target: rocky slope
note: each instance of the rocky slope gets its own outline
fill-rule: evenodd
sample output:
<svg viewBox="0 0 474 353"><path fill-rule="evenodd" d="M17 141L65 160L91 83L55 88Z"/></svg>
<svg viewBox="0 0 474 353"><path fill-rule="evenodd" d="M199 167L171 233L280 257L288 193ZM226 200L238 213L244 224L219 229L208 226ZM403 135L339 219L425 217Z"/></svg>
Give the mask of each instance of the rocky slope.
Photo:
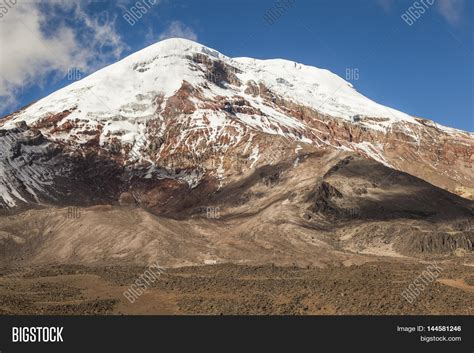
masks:
<svg viewBox="0 0 474 353"><path fill-rule="evenodd" d="M212 193L198 187L189 192L173 188L173 197L166 199L155 189L146 188L140 192L141 198L117 205L70 208L50 208L26 211L14 216L0 218L0 262L30 264L52 263L113 264L148 264L156 262L166 267L221 263L253 264L257 265L272 263L281 265L322 266L329 264L358 264L374 260L374 255L408 259L412 257L429 259L456 255L466 264L472 264L474 202L464 199L407 174L395 171L378 163L351 153L327 150L307 151L296 166L288 159L274 166L263 166ZM391 184L383 183L390 174L393 180Z"/></svg>
<svg viewBox="0 0 474 353"><path fill-rule="evenodd" d="M301 151L322 148L355 152L394 169L404 171L466 198L471 198L474 185L474 134L444 127L426 119L416 118L376 103L358 93L349 83L328 71L284 60L259 60L247 58L230 58L212 49L184 39L171 39L157 43L60 90L0 120L0 148L2 152L0 176L0 204L4 211L27 208L35 204L90 204L106 201L134 202L141 197L153 207L170 202L177 195L185 195L191 205L205 195L218 191L259 167L277 164L283 159L290 159L297 165ZM392 183L390 174L385 182Z"/></svg>

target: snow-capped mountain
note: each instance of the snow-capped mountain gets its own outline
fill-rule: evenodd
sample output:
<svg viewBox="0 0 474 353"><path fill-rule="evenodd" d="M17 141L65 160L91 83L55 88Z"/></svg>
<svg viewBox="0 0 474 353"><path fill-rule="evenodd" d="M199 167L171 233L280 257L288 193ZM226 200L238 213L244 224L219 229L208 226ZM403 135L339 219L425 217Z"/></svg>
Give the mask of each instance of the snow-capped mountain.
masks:
<svg viewBox="0 0 474 353"><path fill-rule="evenodd" d="M348 82L328 71L285 60L260 60L249 58L231 58L197 43L182 39L169 39L150 46L92 74L0 120L0 164L0 205L8 209L26 204L50 202L73 203L107 199L127 202L136 198L136 190L149 190L140 194L140 199L147 199L148 204L168 203L176 192L198 190L194 198L217 191L260 167L277 164L287 160L297 165L303 154L323 149L337 149L360 154L392 168L407 172L440 187L468 198L474 196L474 134L441 126L429 120L415 117L381 105L363 96Z"/></svg>

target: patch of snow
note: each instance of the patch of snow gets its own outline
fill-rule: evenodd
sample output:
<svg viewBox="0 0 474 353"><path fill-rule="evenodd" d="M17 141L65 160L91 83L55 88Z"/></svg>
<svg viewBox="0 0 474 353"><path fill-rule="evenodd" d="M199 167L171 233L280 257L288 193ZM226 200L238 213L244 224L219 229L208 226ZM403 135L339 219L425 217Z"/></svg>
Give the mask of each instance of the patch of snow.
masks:
<svg viewBox="0 0 474 353"><path fill-rule="evenodd" d="M249 156L249 160L252 161L250 168L254 168L252 167L256 164L260 157L259 149L259 145L257 145L253 147L251 155Z"/></svg>
<svg viewBox="0 0 474 353"><path fill-rule="evenodd" d="M353 144L354 147L362 152L367 155L367 156L388 167L393 168L393 167L390 163L386 161L381 152L382 150L383 152L382 146L378 146L378 148L375 147L375 146L368 142L365 141L361 143L357 143Z"/></svg>

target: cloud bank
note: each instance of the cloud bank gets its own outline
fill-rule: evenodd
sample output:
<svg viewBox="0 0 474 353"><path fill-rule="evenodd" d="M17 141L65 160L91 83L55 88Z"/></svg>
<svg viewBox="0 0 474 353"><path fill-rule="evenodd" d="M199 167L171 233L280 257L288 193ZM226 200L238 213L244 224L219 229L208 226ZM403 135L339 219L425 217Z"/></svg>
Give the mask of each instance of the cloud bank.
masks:
<svg viewBox="0 0 474 353"><path fill-rule="evenodd" d="M86 73L93 71L110 60L119 58L127 47L116 30L115 25L115 18L111 18L108 12L104 11L91 17L86 12L87 1L78 2L57 0L48 1L19 1L8 9L6 13L2 12L0 19L0 97L3 108L13 106L17 103L15 97L22 87L37 85L41 86L48 81L53 79L59 80L66 76L68 69L77 68Z"/></svg>

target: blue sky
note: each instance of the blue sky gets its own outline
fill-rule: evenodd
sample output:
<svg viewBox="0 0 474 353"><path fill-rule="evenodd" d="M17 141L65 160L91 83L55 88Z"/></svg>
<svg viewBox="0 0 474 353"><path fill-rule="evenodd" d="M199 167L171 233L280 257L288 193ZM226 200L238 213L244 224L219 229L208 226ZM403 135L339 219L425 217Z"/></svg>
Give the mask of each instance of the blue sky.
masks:
<svg viewBox="0 0 474 353"><path fill-rule="evenodd" d="M40 0L26 3L20 2L4 11L0 6L0 117L71 83L71 68L78 67L83 76L163 38L177 36L196 40L229 56L247 56L259 58L284 58L330 70L344 78L348 71L358 75L348 78L361 93L378 102L416 116L428 118L445 125L474 132L473 77L473 2L469 0L418 0L417 5L425 12L409 26L401 17L415 2L407 0L318 0L218 1L138 0L146 12L133 19L133 26L124 17L138 1L82 1ZM281 8L279 14L269 18L270 12L277 7Z"/></svg>

